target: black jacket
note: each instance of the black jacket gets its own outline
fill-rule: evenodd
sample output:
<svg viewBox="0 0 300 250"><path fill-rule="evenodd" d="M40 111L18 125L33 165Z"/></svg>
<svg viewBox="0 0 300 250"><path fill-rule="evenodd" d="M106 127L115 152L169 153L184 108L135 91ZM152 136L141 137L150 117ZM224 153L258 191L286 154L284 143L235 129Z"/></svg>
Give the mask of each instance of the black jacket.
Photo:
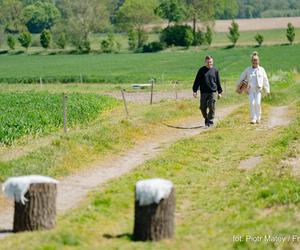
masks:
<svg viewBox="0 0 300 250"><path fill-rule="evenodd" d="M199 70L195 79L193 87L193 92L197 92L200 86L200 92L203 93L210 93L215 92L222 93L222 89L220 81L219 73L217 69L213 67L212 68L208 68L204 66L199 69Z"/></svg>

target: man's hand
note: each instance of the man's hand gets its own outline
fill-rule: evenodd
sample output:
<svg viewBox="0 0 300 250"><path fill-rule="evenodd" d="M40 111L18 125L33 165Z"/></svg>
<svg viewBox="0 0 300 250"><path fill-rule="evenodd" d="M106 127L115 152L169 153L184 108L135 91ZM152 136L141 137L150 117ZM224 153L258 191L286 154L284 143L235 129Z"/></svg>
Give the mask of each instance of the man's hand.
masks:
<svg viewBox="0 0 300 250"><path fill-rule="evenodd" d="M222 98L222 94L220 92L218 95L218 99Z"/></svg>
<svg viewBox="0 0 300 250"><path fill-rule="evenodd" d="M193 97L196 98L197 98L197 92L193 92Z"/></svg>

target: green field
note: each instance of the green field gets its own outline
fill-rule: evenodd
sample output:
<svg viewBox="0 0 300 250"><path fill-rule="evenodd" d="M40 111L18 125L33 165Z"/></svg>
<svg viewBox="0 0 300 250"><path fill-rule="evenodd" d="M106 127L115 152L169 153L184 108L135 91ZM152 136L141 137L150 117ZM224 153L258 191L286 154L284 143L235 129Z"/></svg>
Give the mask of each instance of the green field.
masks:
<svg viewBox="0 0 300 250"><path fill-rule="evenodd" d="M53 56L4 55L0 56L0 82L39 82L39 78L42 77L44 82L81 82L80 74L84 82L107 82L111 83L142 82L146 82L153 77L159 82L167 80L184 80L189 81L193 80L198 68L203 64L203 59L205 55L210 54L215 57L215 65L220 69L222 77L232 78L238 76L250 62L250 56L253 50L257 50L261 56L261 63L265 68L269 74L274 73L280 70L287 71L294 69L299 70L300 61L299 57L300 49L300 45L269 46L258 48L248 47L244 47L232 49L221 49L193 51L194 50L184 51L186 50L170 52L170 51L153 54L111 54L89 55L51 55Z"/></svg>
<svg viewBox="0 0 300 250"><path fill-rule="evenodd" d="M264 40L263 45L267 45L282 44L288 43L286 36L286 29L274 29L270 30L265 30L245 31L241 31L240 33L240 37L237 43L237 45L250 45L254 46L258 44L257 43L254 39L255 35L259 33L263 35L264 36ZM216 32L214 35L212 46L225 46L229 44L228 33L229 32ZM300 42L300 28L295 28L295 32L296 34L295 38L295 42L298 43Z"/></svg>
<svg viewBox="0 0 300 250"><path fill-rule="evenodd" d="M63 120L62 95L56 94L50 94L46 92L41 93L27 92L22 93L18 92L14 93L10 92L11 93L0 93L0 145L2 144L11 145L15 140L27 135L42 135L47 132L52 132L63 126ZM67 98L67 123L68 127L72 127L75 125L84 124L94 119L105 110L109 109L116 106L117 102L112 98L105 96L101 96L93 94L68 94Z"/></svg>

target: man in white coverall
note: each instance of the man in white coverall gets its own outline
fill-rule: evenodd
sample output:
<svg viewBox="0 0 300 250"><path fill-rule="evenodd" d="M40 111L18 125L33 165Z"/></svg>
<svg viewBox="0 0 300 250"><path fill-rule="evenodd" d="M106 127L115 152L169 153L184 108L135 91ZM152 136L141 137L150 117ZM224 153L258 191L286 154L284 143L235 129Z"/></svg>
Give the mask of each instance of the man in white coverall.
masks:
<svg viewBox="0 0 300 250"><path fill-rule="evenodd" d="M264 88L267 94L270 94L270 87L268 78L266 72L263 67L262 68L259 64L259 57L257 52L253 52L251 59L252 63L252 66L245 69L245 71L241 74L239 83L243 82L241 81L246 81L248 84L247 88L247 92L249 96L249 101L251 121L250 123L253 124L260 123L261 119L261 97L262 89Z"/></svg>

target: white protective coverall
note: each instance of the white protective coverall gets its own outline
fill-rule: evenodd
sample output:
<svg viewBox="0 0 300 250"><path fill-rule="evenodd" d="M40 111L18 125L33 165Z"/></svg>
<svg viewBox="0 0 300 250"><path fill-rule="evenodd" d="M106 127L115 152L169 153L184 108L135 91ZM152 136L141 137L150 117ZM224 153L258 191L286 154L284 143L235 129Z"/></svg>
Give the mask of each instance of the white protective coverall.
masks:
<svg viewBox="0 0 300 250"><path fill-rule="evenodd" d="M268 95L270 92L270 86L268 78L266 73L263 67L259 66L257 68L249 67L244 70L240 77L240 82L244 80L248 81L248 87L247 91L249 96L249 102L250 110L251 122L260 122L261 116L261 95L262 89L263 87Z"/></svg>

